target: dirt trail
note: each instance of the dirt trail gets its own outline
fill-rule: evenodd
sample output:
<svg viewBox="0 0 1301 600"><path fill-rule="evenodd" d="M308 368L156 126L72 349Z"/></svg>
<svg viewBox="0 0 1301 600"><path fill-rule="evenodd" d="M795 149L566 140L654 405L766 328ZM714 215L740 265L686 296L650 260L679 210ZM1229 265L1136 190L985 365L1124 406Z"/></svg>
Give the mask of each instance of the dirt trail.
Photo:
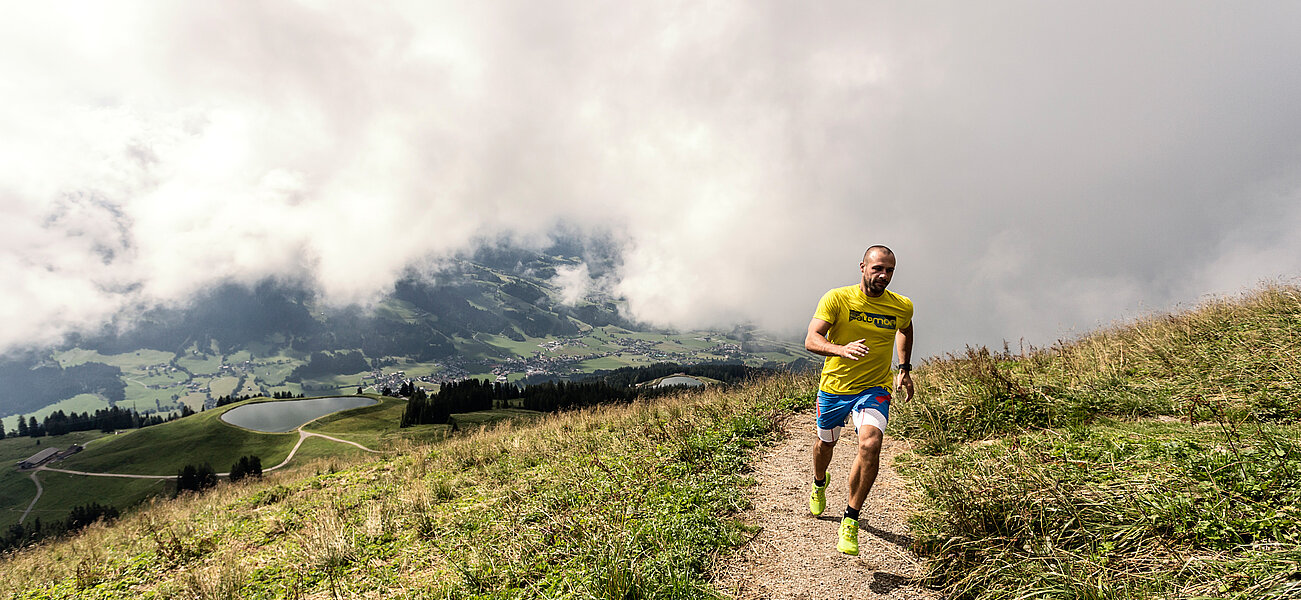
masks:
<svg viewBox="0 0 1301 600"><path fill-rule="evenodd" d="M860 523L860 557L845 556L835 550L838 528L847 498L846 477L856 451L852 427L847 428L838 445L828 473L827 511L819 517L812 516L807 508L811 475L812 413L803 413L786 420L783 439L759 458L755 473L758 484L753 509L742 516L746 522L762 528L755 538L721 566L714 577L717 588L742 600L779 599L937 599L943 596L913 582L922 571L921 563L909 550L912 540L905 522L910 511L904 482L892 466L895 457L908 449L906 442L886 437L882 452L880 474L863 508Z"/></svg>

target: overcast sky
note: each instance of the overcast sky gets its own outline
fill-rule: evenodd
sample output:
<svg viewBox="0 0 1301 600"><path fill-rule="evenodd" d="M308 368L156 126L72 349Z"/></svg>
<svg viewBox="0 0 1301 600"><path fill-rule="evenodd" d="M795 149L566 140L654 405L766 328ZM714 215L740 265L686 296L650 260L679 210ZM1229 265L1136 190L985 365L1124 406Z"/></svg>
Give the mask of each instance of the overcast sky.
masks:
<svg viewBox="0 0 1301 600"><path fill-rule="evenodd" d="M624 249L623 269L608 283L639 319L683 328L749 321L783 333L803 331L823 290L857 281L857 262L867 244L890 244L899 259L892 289L914 298L920 356L962 349L963 344L1050 343L1112 322L1301 274L1301 2L1100 2L806 3L742 2L103 2L11 3L0 23L0 350L31 347L155 304L177 304L217 281L253 282L270 277L312 281L332 303L373 302L399 275L506 233L519 244L541 244L559 227L611 237Z"/></svg>

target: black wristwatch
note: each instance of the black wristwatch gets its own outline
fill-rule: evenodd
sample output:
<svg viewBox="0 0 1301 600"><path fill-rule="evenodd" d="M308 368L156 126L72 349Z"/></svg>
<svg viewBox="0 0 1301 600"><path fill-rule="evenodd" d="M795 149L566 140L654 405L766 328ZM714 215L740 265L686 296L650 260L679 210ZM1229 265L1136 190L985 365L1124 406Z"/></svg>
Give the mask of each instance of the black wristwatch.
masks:
<svg viewBox="0 0 1301 600"><path fill-rule="evenodd" d="M909 363L900 363L898 366L898 370L902 372L910 372L913 366Z"/></svg>

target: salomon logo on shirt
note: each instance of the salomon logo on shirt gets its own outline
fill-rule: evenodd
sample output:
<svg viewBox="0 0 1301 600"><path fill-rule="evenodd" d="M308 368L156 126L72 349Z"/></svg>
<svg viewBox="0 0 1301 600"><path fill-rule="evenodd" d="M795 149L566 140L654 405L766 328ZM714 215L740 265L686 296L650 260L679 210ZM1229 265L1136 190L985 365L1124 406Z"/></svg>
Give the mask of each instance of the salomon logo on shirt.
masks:
<svg viewBox="0 0 1301 600"><path fill-rule="evenodd" d="M884 315L872 313L862 312L850 309L850 321L872 322L876 327L883 329L897 329L895 316Z"/></svg>

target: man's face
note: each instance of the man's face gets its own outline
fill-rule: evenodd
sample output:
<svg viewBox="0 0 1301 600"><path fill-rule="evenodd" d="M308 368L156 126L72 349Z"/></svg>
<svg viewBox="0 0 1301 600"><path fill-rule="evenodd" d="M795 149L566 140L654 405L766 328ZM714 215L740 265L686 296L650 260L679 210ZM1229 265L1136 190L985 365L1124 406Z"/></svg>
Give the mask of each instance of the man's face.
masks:
<svg viewBox="0 0 1301 600"><path fill-rule="evenodd" d="M860 264L860 269L863 275L862 284L868 295L873 297L880 296L891 281L896 263L894 255L878 250L873 250L865 256L864 260Z"/></svg>

